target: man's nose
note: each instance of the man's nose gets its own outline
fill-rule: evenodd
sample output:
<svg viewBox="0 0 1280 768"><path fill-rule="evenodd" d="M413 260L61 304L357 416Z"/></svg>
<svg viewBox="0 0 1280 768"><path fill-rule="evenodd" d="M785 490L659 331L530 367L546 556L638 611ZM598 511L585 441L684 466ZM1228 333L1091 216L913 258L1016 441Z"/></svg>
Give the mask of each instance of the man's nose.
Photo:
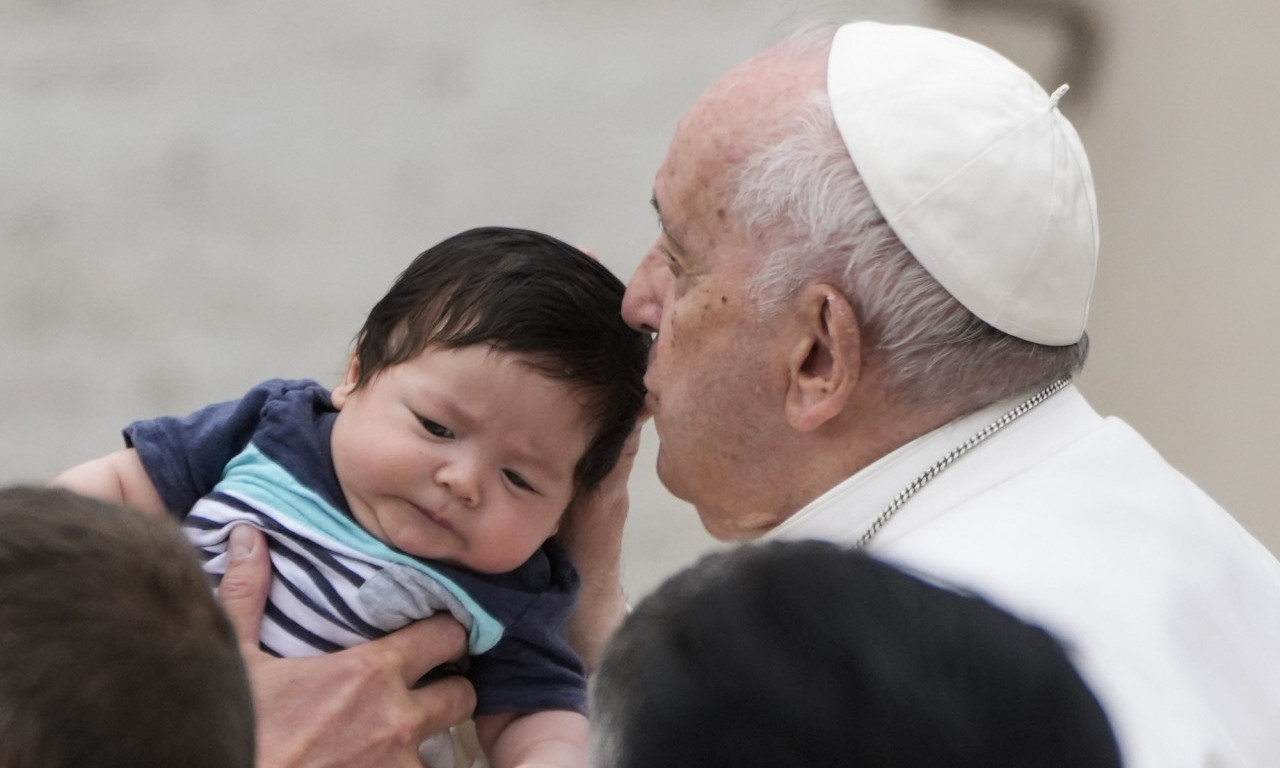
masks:
<svg viewBox="0 0 1280 768"><path fill-rule="evenodd" d="M660 293L662 280L659 270L664 270L665 266L654 251L650 251L640 263L628 284L622 302L622 315L625 322L634 329L643 332L657 332L661 324L662 308Z"/></svg>

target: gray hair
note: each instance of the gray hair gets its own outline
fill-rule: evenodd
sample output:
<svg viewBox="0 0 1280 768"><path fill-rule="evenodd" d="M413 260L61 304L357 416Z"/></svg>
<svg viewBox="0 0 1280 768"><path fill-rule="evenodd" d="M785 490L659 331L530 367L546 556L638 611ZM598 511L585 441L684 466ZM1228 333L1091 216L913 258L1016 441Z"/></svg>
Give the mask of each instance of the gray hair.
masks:
<svg viewBox="0 0 1280 768"><path fill-rule="evenodd" d="M626 694L631 684L601 688L593 677L590 683L591 724L588 747L590 757L589 764L595 768L616 768L621 765L627 752L625 743L625 725L630 714L626 706Z"/></svg>
<svg viewBox="0 0 1280 768"><path fill-rule="evenodd" d="M821 280L835 285L850 301L862 328L864 355L881 361L890 390L902 402L954 408L966 412L1015 394L1032 391L1063 375L1075 375L1082 367L1088 352L1087 334L1074 344L1060 347L1037 344L1000 332L971 313L944 289L911 254L876 207L839 134L825 89L814 92L786 129L758 149L739 169L733 210L742 220L748 240L756 244L760 262L749 290L765 318L776 314L804 285ZM780 44L800 54L828 50L835 27L802 29Z"/></svg>

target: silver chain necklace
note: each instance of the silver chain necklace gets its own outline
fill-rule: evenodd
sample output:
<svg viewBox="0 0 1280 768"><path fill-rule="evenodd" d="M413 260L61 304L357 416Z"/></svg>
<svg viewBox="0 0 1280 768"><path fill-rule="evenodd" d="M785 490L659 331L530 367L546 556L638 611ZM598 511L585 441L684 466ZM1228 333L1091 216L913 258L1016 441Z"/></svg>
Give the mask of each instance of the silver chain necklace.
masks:
<svg viewBox="0 0 1280 768"><path fill-rule="evenodd" d="M1067 376L1058 379L1045 388L1003 415L952 450L917 477L890 502L859 539L856 546L860 548L864 547L902 506L928 483L960 457L1071 383L1071 378Z"/></svg>

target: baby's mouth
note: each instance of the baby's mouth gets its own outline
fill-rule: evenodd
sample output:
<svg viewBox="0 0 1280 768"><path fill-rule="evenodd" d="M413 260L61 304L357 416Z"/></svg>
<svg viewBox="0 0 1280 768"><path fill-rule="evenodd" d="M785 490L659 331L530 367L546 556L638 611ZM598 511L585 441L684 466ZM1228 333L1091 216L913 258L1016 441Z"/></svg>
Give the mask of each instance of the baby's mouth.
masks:
<svg viewBox="0 0 1280 768"><path fill-rule="evenodd" d="M453 531L453 526L446 519L427 508L414 504L413 507L424 517L437 526L449 531Z"/></svg>

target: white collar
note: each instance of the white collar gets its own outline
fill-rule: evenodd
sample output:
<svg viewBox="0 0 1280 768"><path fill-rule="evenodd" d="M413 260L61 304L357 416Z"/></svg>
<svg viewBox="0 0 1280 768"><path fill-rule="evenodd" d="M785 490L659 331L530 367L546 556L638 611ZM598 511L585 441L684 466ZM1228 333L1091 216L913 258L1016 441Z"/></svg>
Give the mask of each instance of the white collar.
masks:
<svg viewBox="0 0 1280 768"><path fill-rule="evenodd" d="M873 548L909 532L968 498L1041 461L1098 425L1101 420L1074 385L1069 385L958 460L907 502L871 543ZM766 534L765 539L820 539L853 545L894 497L949 451L1026 399L1020 395L991 405L953 421L898 448L827 491Z"/></svg>

